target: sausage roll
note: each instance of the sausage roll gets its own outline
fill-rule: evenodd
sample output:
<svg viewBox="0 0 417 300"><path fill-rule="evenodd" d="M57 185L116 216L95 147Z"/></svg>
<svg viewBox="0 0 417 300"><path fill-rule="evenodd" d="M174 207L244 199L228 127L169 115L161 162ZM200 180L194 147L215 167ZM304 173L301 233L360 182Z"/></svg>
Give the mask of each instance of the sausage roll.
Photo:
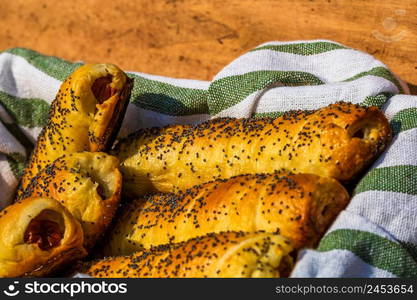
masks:
<svg viewBox="0 0 417 300"><path fill-rule="evenodd" d="M28 198L10 205L0 212L0 277L41 276L45 276L65 265L86 255L86 252L83 246L83 234L82 229L79 223L60 203L55 200L47 198Z"/></svg>
<svg viewBox="0 0 417 300"><path fill-rule="evenodd" d="M293 266L293 258L289 255L292 250L291 244L288 240L277 234L263 233L224 232L195 238L182 243L164 245L148 250L135 253L129 256L110 257L92 263L83 271L92 276L103 278L172 277L273 277L288 276Z"/></svg>
<svg viewBox="0 0 417 300"><path fill-rule="evenodd" d="M53 198L60 201L73 215L81 224L83 228L85 237L85 248L90 249L102 235L117 209L120 198L122 182L121 174L118 169L119 162L116 158L107 154L99 152L81 152L66 155L56 160L38 173L32 180L21 194L22 198L38 196L44 196Z"/></svg>
<svg viewBox="0 0 417 300"><path fill-rule="evenodd" d="M59 157L65 154L83 151L101 151L108 150L112 145L119 129L126 110L132 87L132 81L116 66L109 64L96 64L81 66L63 82L57 95L51 106L48 122L41 133L29 163L24 172L19 193L24 190L29 182L39 171Z"/></svg>
<svg viewBox="0 0 417 300"><path fill-rule="evenodd" d="M123 212L112 230L105 246L103 254L108 256L127 255L139 250L163 244L180 242L212 232L233 231L242 231L249 232L262 230L267 232L278 233L290 239L296 249L307 246L314 246L318 240L336 216L345 206L349 200L349 196L345 189L334 179L321 177L311 174L299 174L287 175L283 173L264 175L242 175L226 180L218 180L194 187L178 194L155 194L132 201L122 210Z"/></svg>
<svg viewBox="0 0 417 300"><path fill-rule="evenodd" d="M115 152L121 162L121 171L124 176L124 193L131 198L149 192L176 192L214 179L227 178L242 174L271 173L282 168L297 173L311 173L344 181L350 180L368 165L385 147L390 139L390 129L387 119L376 107L364 107L348 103L337 103L315 111L297 111L289 112L278 118L248 119L235 119L227 118L215 119L196 126L179 125L141 130L132 135L119 144Z"/></svg>

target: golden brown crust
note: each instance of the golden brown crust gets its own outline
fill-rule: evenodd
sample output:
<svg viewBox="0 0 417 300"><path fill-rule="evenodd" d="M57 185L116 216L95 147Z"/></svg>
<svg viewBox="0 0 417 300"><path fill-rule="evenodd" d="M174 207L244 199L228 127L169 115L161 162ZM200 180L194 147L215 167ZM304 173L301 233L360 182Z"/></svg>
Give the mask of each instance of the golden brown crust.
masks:
<svg viewBox="0 0 417 300"><path fill-rule="evenodd" d="M89 249L94 246L96 242L102 235L113 217L118 205L120 198L122 183L122 178L118 168L119 163L117 158L101 152L81 152L79 153L68 154L59 158L38 173L27 186L27 188L21 193L20 197L24 198L38 196L54 198L67 208L81 224L83 228L85 237L85 247Z"/></svg>
<svg viewBox="0 0 417 300"><path fill-rule="evenodd" d="M196 126L170 126L160 129L156 128L139 131L120 143L115 152L121 163L121 171L124 176L124 191L127 196L134 197L150 192L174 192L188 188L201 183L220 178L228 178L241 174L270 173L280 169L285 169L298 173L311 173L344 181L350 180L374 160L390 140L390 127L382 112L375 107L364 107L348 103L337 103L312 112L294 111L275 119L235 119L227 118L211 120Z"/></svg>
<svg viewBox="0 0 417 300"><path fill-rule="evenodd" d="M314 246L318 240L336 216L345 206L349 200L349 196L345 189L334 179L324 178L311 174L299 174L287 175L283 173L264 175L244 175L225 180L219 180L194 187L178 194L157 194L137 199L123 209L123 213L119 218L111 232L104 250L104 255L112 256L117 255L127 255L141 249L168 243L177 243L212 232L231 231L242 231L249 232L261 230L268 232L277 232L290 239L296 249L307 246Z"/></svg>
<svg viewBox="0 0 417 300"><path fill-rule="evenodd" d="M39 276L46 276L63 265L67 264L85 256L86 252L83 246L83 232L81 227L77 220L61 205L55 200L47 198L28 198L10 205L0 212L0 277Z"/></svg>
<svg viewBox="0 0 417 300"><path fill-rule="evenodd" d="M102 151L109 150L120 127L129 100L132 82L123 71L111 64L96 64L81 66L63 82L57 95L51 106L48 122L41 133L29 163L22 178L19 194L24 190L29 182L39 171L59 157L65 154L83 151Z"/></svg>
<svg viewBox="0 0 417 300"><path fill-rule="evenodd" d="M211 234L186 241L185 243L164 245L147 251L141 251L129 256L111 257L91 263L83 271L94 277L109 278L168 277L273 277L288 276L293 264L292 258L288 255L292 250L289 240L277 234L261 233L223 232L224 233Z"/></svg>

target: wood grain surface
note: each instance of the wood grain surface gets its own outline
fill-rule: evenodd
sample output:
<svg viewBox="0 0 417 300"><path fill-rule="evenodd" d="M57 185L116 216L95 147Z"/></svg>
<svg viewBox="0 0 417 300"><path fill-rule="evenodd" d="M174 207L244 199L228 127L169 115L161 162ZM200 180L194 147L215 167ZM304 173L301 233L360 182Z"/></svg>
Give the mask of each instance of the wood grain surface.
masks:
<svg viewBox="0 0 417 300"><path fill-rule="evenodd" d="M183 0L118 0L82 0L60 1L24 0L0 0L0 51L12 47L27 47L44 53L61 57L72 61L81 60L88 62L113 62L124 69L168 76L209 80L225 65L242 53L263 42L274 40L331 39L374 55L385 63L403 79L417 85L417 63L416 59L417 39L417 0L386 0L380 1L358 0L281 0L217 0L211 1Z"/></svg>

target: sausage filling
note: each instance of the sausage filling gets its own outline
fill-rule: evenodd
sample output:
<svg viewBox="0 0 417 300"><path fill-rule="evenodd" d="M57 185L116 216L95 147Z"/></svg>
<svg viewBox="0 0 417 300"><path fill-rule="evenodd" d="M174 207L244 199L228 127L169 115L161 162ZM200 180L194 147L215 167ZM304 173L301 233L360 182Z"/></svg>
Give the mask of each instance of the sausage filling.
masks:
<svg viewBox="0 0 417 300"><path fill-rule="evenodd" d="M37 217L31 220L24 234L24 242L28 244L37 244L40 249L45 251L58 246L63 238L63 233L58 223L52 220L44 219L40 214Z"/></svg>
<svg viewBox="0 0 417 300"><path fill-rule="evenodd" d="M91 89L98 103L101 104L107 100L109 98L115 94L116 90L112 88L110 84L112 83L112 77L113 76L110 75L103 77L97 79L93 84Z"/></svg>

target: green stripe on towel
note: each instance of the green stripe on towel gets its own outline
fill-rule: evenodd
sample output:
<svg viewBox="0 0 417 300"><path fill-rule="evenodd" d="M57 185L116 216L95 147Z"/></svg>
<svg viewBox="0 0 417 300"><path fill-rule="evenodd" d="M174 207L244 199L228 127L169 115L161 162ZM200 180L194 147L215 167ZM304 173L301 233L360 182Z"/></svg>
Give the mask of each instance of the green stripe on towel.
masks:
<svg viewBox="0 0 417 300"><path fill-rule="evenodd" d="M314 42L310 43L300 43L290 44L270 45L266 45L255 48L250 52L264 50L270 50L295 54L302 55L313 55L339 49L349 49L339 44L328 42Z"/></svg>
<svg viewBox="0 0 417 300"><path fill-rule="evenodd" d="M286 86L320 85L324 83L319 78L307 72L293 71L255 71L240 75L236 75L223 78L213 81L209 88L209 104L210 114L214 115L240 102L251 94L272 86L278 83L281 83Z"/></svg>
<svg viewBox="0 0 417 300"><path fill-rule="evenodd" d="M23 48L13 48L5 51L7 52L22 57L28 61L32 65L44 73L58 80L63 81L77 68L83 64L81 63L71 63L62 59L52 56L48 56L40 54L37 52L29 49Z"/></svg>
<svg viewBox="0 0 417 300"><path fill-rule="evenodd" d="M173 85L158 81L151 80L134 74L129 74L129 77L134 78L134 87L132 92L131 101L138 106L145 109L173 116L178 116L200 114L208 114L207 97L207 91L203 90L178 87Z"/></svg>
<svg viewBox="0 0 417 300"><path fill-rule="evenodd" d="M372 233L358 230L346 229L341 229L330 232L322 239L317 249L319 251L329 251L337 249L350 251L367 263L377 268L391 272L391 273L400 277L417 277L417 264L413 258L407 250L399 244Z"/></svg>
<svg viewBox="0 0 417 300"><path fill-rule="evenodd" d="M393 166L373 169L369 171L363 179L359 183L355 189L354 193L358 194L362 192L373 190L380 191L389 191L403 193L413 195L417 195L417 166L407 165L400 165L396 166Z"/></svg>
<svg viewBox="0 0 417 300"><path fill-rule="evenodd" d="M381 109L386 102L393 94L389 93L382 93L380 94L366 97L363 102L360 103L361 105L366 106L375 106Z"/></svg>
<svg viewBox="0 0 417 300"><path fill-rule="evenodd" d="M132 92L131 101L142 108L169 115L176 116L200 114L208 114L207 97L207 91L203 90L180 87L159 81L151 80L135 74L129 74L130 77L134 79L134 88ZM40 54L35 51L23 48L14 48L6 51L9 53L23 57L32 65L47 75L56 79L62 82L68 76L83 63L73 63L51 56L47 56Z"/></svg>
<svg viewBox="0 0 417 300"><path fill-rule="evenodd" d="M387 68L383 67L376 67L367 71L359 73L354 76L344 80L345 82L352 81L365 76L371 75L381 77L392 82L392 83L396 85L396 86L400 92L404 92L399 82L395 77Z"/></svg>
<svg viewBox="0 0 417 300"><path fill-rule="evenodd" d="M15 97L0 91L0 104L3 106L19 125L24 126L31 128L36 127L42 127L46 124L48 117L49 108L49 104L45 101L41 99L35 98L21 98Z"/></svg>
<svg viewBox="0 0 417 300"><path fill-rule="evenodd" d="M397 134L400 132L408 130L415 128L417 128L417 108L409 108L400 111L391 119L390 123L393 133L393 135Z"/></svg>

